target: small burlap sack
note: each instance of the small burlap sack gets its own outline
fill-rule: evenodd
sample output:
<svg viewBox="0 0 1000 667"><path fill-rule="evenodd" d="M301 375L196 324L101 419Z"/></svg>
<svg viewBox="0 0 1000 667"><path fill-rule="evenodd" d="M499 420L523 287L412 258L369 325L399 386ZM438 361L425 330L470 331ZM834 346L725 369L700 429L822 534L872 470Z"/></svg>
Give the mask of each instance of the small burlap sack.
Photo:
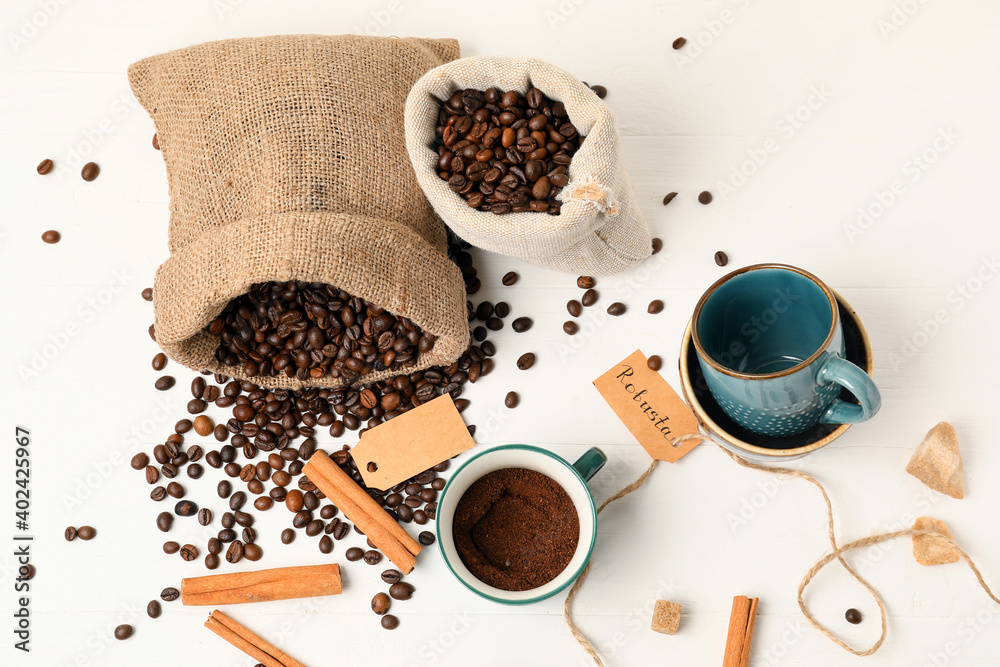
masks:
<svg viewBox="0 0 1000 667"><path fill-rule="evenodd" d="M574 274L611 275L632 267L651 253L651 236L638 206L624 164L615 118L605 103L576 77L542 60L478 56L456 60L434 68L415 83L406 101L406 145L420 184L435 210L455 233L473 245L542 266ZM558 196L563 202L559 216L530 212L496 215L470 208L462 197L452 192L436 171L437 155L433 147L440 103L458 90L469 88L483 90L492 87L524 93L534 85L551 99L562 102L580 135L586 137L569 166L570 181Z"/></svg>
<svg viewBox="0 0 1000 667"><path fill-rule="evenodd" d="M170 197L169 259L158 268L154 286L155 336L162 349L180 364L244 379L239 368L226 367L214 359L218 338L203 329L229 302L259 282L296 280L328 283L411 320L438 340L408 371L453 362L467 347L469 338L462 273L447 257L446 230L424 198L407 159L402 132L404 100L412 84L428 70L460 55L456 40L300 35L228 40L198 45L141 60L129 67L129 81L137 99L153 117L167 171ZM343 381L323 377L302 382L283 376L251 378L266 387L336 386ZM399 374L388 369L362 377L361 384Z"/></svg>

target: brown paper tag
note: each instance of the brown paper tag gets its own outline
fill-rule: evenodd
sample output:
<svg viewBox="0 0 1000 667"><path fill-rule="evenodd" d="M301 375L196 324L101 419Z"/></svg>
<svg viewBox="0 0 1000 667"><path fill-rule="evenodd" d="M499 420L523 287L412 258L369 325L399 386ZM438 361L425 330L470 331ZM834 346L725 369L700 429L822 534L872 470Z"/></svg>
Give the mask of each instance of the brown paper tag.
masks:
<svg viewBox="0 0 1000 667"><path fill-rule="evenodd" d="M686 435L698 434L698 422L690 409L659 373L648 368L646 356L638 349L593 382L594 385L619 418L653 458L673 462L677 461L700 443L700 439L689 439L676 446L672 442Z"/></svg>
<svg viewBox="0 0 1000 667"><path fill-rule="evenodd" d="M450 395L445 394L365 432L351 452L366 486L377 489L387 489L474 446L474 442ZM373 472L368 470L369 463L375 463Z"/></svg>

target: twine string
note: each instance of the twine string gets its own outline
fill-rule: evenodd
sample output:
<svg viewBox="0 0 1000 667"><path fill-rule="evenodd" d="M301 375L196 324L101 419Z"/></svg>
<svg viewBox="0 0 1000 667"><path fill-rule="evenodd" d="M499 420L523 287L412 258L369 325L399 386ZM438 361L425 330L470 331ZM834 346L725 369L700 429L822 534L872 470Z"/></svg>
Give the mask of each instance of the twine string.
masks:
<svg viewBox="0 0 1000 667"><path fill-rule="evenodd" d="M718 445L736 463L745 468L802 479L817 487L824 501L827 512L827 529L832 551L815 563L802 580L798 589L797 600L800 610L812 626L843 649L857 656L873 655L883 644L887 635L887 613L882 597L873 586L852 568L843 557L847 552L904 537L932 536L951 545L971 569L979 585L994 602L1000 604L1000 600L983 578L982 573L971 557L948 536L930 529L908 529L879 534L850 542L841 546L837 543L832 503L824 486L809 474L790 468L764 466L750 462ZM842 640L813 616L804 601L804 591L816 575L833 560L839 561L843 568L870 593L879 607L881 624L880 636L872 646L866 649L855 649ZM605 667L604 663L594 646L572 619L572 604L591 570L589 562L570 590L564 604L564 617L572 635L599 667ZM610 504L630 494L643 486L659 463L659 459L654 459L647 469L635 480L604 501L598 510L598 514ZM699 434L689 434L672 440L674 447L695 439L701 442L709 439Z"/></svg>

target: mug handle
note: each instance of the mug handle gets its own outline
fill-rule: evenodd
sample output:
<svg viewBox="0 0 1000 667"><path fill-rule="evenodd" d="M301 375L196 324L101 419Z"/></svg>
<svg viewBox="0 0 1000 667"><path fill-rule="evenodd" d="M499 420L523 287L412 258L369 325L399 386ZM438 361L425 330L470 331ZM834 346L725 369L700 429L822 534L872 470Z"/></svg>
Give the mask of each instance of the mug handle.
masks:
<svg viewBox="0 0 1000 667"><path fill-rule="evenodd" d="M579 458L572 464L585 481L589 481L606 463L608 459L601 449L595 447L591 447Z"/></svg>
<svg viewBox="0 0 1000 667"><path fill-rule="evenodd" d="M819 423L838 424L850 424L862 422L869 419L877 413L881 405L880 391L867 373L855 364L838 356L832 356L822 365L817 374L817 381L821 383L833 382L850 391L857 399L859 404L848 403L838 398L834 400L819 419Z"/></svg>

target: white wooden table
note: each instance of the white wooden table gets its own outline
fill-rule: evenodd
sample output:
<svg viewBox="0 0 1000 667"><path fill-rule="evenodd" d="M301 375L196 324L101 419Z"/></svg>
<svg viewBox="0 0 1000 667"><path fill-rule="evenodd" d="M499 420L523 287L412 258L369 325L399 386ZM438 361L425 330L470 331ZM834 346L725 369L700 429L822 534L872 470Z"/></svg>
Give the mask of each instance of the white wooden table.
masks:
<svg viewBox="0 0 1000 667"><path fill-rule="evenodd" d="M572 278L480 252L481 298L508 301L537 322L529 334L497 333L498 370L467 392L480 446L511 442L538 443L570 458L597 443L611 459L592 486L599 501L640 473L650 460L593 390L591 380L637 347L665 358L664 374L675 386L678 340L699 294L723 272L711 259L721 248L736 266L772 260L799 265L823 277L857 308L871 333L884 405L876 419L795 465L827 484L845 540L904 526L925 513L945 520L994 585L1000 584L996 401L1000 189L996 188L1000 5L986 1L850 0L841 3L548 0L500 3L387 1L327 2L244 0L97 1L9 0L0 7L0 193L0 265L6 302L0 336L5 375L0 395L5 430L0 561L1 665L252 665L201 626L206 610L169 604L159 621L145 618L144 605L164 587L204 568L163 554L146 483L126 463L134 448L161 441L183 413L191 373L172 365L179 386L166 394L153 391L151 307L138 296L166 254L167 189L162 159L150 146L153 123L130 95L124 70L141 57L211 39L304 32L457 37L465 54L527 55L545 58L610 91L607 102L619 116L628 168L651 228L666 242L658 262L600 285L605 306L613 296L631 306L627 316L598 322L571 341L561 330L567 300L579 295ZM916 566L905 540L854 558L884 595L890 613L888 641L873 658L852 658L808 626L794 602L800 577L827 550L822 500L807 484L739 468L714 446L701 446L676 465L662 465L644 489L604 513L591 575L577 602L579 621L611 665L719 665L733 595L761 597L752 665L996 665L1000 660L1000 613L961 565ZM452 579L433 550L413 575L417 596L396 608L402 625L389 634L367 609L382 568L349 567L342 597L237 608L232 613L310 665L584 665L589 663L562 623L562 596L527 608L506 608L475 598ZM31 654L14 651L13 458L15 424L32 429L34 565ZM965 457L967 497L960 502L931 492L902 470L927 429L943 419L956 425ZM857 646L870 644L878 634L877 607L857 585L832 566L809 593L815 611ZM281 549L277 530L288 518L273 510L259 519L267 566L319 561L309 540ZM652 603L658 596L684 604L680 633L670 638L648 630ZM90 543L63 541L64 527L96 525L100 536ZM185 481L195 499L210 500L218 475L211 470L198 482ZM96 182L82 182L78 167L91 158L103 167ZM540 360L528 374L516 371L513 360L530 349ZM121 621L137 626L133 639L117 643L109 633ZM33 169L46 156L67 170L42 178ZM866 614L861 626L846 626L842 613L852 605ZM523 396L520 408L505 411L501 397L512 388ZM58 246L41 244L40 233L53 227L64 234ZM512 268L522 275L516 287L502 288L498 278ZM654 297L668 304L661 316L644 314ZM702 189L716 193L709 207L695 201ZM190 527L171 538L206 539ZM669 190L681 193L667 208L660 201ZM676 53L669 44L680 35L689 43Z"/></svg>

